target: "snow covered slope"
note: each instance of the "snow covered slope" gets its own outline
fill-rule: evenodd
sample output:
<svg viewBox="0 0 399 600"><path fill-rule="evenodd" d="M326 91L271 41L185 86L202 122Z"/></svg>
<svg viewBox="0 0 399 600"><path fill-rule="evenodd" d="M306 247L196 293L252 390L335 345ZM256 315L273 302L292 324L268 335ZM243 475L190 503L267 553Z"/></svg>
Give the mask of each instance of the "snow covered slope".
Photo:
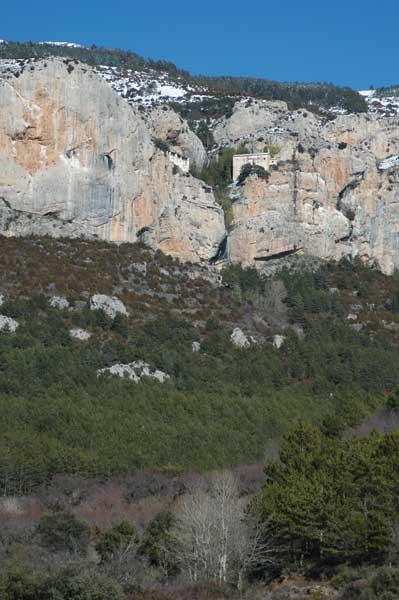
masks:
<svg viewBox="0 0 399 600"><path fill-rule="evenodd" d="M116 91L130 103L134 103L149 106L162 103L175 102L200 101L206 97L210 97L205 88L195 87L186 83L183 79L178 77L174 78L167 73L154 70L144 71L137 71L129 69L123 69L105 65L101 65L94 70L109 83L113 88Z"/></svg>
<svg viewBox="0 0 399 600"><path fill-rule="evenodd" d="M399 115L399 97L393 96L387 96L379 94L377 90L364 90L359 92L365 99L368 105L369 113L376 113L382 115L380 116L393 117Z"/></svg>

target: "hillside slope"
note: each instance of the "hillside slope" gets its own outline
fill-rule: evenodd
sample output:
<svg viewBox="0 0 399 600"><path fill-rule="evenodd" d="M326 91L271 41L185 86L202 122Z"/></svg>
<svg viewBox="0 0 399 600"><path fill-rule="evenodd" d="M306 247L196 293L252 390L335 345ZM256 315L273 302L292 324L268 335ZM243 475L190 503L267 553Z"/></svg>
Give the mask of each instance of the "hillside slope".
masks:
<svg viewBox="0 0 399 600"><path fill-rule="evenodd" d="M144 467L175 469L208 468L263 461L274 439L300 418L323 424L328 431L338 431L360 420L383 401L382 393L399 385L397 350L399 335L398 282L375 271L348 263L326 265L314 273L299 262L299 269L271 279L261 279L255 270L226 269L221 284L216 273L199 270L138 246L42 238L21 240L0 238L0 292L0 389L1 417L0 485L3 494L24 494L58 474L98 477L130 473ZM137 383L116 375L99 375L99 371L120 364L121 375L134 362L136 370L143 361L148 365L148 376ZM102 293L122 301L127 313L106 315L93 300ZM157 369L168 376L163 384L150 377Z"/></svg>

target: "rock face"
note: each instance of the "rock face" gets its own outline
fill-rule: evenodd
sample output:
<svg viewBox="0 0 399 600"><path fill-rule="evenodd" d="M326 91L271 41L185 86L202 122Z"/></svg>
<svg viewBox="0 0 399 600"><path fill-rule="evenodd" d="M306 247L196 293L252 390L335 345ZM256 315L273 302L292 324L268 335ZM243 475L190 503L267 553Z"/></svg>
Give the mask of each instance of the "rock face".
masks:
<svg viewBox="0 0 399 600"><path fill-rule="evenodd" d="M131 106L89 67L59 58L42 61L24 61L7 72L0 66L0 232L6 236L39 235L98 238L117 242L141 240L148 245L182 260L197 263L219 256L218 250L226 235L223 211L216 202L211 188L173 164L165 149L186 157L199 170L208 159L202 143L175 112L166 106L143 110ZM332 119L319 117L305 110L289 111L285 102L237 101L231 117L219 119L210 125L216 144L234 146L245 143L250 152L261 152L271 143L277 152L268 182L252 174L241 187L232 186L233 221L226 244L231 262L247 265L300 251L320 258L338 259L344 256L358 256L377 265L384 273L392 273L399 265L399 118L375 114L342 115Z"/></svg>
<svg viewBox="0 0 399 600"><path fill-rule="evenodd" d="M91 297L90 302L90 310L102 310L112 319L114 319L118 313L127 316L128 314L127 310L124 304L117 297L104 295L102 294L98 294Z"/></svg>
<svg viewBox="0 0 399 600"><path fill-rule="evenodd" d="M153 108L149 114L151 126L154 136L168 145L171 151L175 152L190 159L190 165L193 165L199 172L207 162L207 153L201 141L189 128L187 122L180 118L178 114L168 107L164 105Z"/></svg>
<svg viewBox="0 0 399 600"><path fill-rule="evenodd" d="M209 259L215 252L224 233L223 212L215 202L212 191L194 177L176 172L167 156L154 145L151 125L137 109L130 106L88 67L59 59L49 59L45 61L25 63L18 77L12 74L0 80L0 232L6 235L45 234L74 237L91 236L112 241L134 241L146 234L145 241L171 255L196 262ZM194 134L181 131L181 123L177 141L201 162L201 143L195 148Z"/></svg>
<svg viewBox="0 0 399 600"><path fill-rule="evenodd" d="M231 260L247 265L284 253L289 253L302 248L306 252L322 258L337 259L343 256L359 256L365 260L372 260L383 272L390 273L399 266L399 153L398 118L385 118L369 114L340 116L333 120L322 119L306 111L289 112L285 103L254 101L250 104L237 103L230 119L219 120L214 129L214 136L219 144L237 145L245 142L250 151L261 151L267 143L279 146L276 166L272 168L268 182L253 176L248 178L242 187L232 190L234 220L228 246Z"/></svg>

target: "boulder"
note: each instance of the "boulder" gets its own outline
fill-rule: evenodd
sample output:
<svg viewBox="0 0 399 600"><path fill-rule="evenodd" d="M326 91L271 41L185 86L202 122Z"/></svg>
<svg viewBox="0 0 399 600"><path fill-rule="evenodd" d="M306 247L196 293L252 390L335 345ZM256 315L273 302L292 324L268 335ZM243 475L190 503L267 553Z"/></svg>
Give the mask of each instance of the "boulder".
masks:
<svg viewBox="0 0 399 600"><path fill-rule="evenodd" d="M68 309L70 305L67 299L63 296L52 296L50 299L49 303L51 307L56 308L61 310Z"/></svg>
<svg viewBox="0 0 399 600"><path fill-rule="evenodd" d="M277 334L273 336L273 345L276 349L280 349L284 342L286 338L287 337L279 334Z"/></svg>
<svg viewBox="0 0 399 600"><path fill-rule="evenodd" d="M0 315L0 331L4 331L15 332L19 325L17 321L10 317L2 315Z"/></svg>
<svg viewBox="0 0 399 600"><path fill-rule="evenodd" d="M251 336L247 337L243 331L238 327L235 327L230 337L231 340L234 345L239 348L247 348L252 344L256 343L256 340Z"/></svg>
<svg viewBox="0 0 399 600"><path fill-rule="evenodd" d="M90 302L90 310L103 310L111 319L115 318L118 313L127 316L128 314L127 310L123 303L117 297L104 295L102 294L98 294L91 297Z"/></svg>
<svg viewBox="0 0 399 600"><path fill-rule="evenodd" d="M89 332L83 329L79 328L74 328L69 330L69 333L71 337L77 339L81 341L85 341L89 340L92 334Z"/></svg>

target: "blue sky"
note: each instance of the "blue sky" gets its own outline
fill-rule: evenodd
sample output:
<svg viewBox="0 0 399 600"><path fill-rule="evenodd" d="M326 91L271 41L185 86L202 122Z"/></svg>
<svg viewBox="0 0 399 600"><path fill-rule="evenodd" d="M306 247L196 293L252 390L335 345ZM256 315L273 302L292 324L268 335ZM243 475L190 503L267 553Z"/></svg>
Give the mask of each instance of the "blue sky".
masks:
<svg viewBox="0 0 399 600"><path fill-rule="evenodd" d="M73 41L87 45L92 44L130 49L146 57L169 60L194 73L256 76L284 81L327 81L360 89L399 82L399 0L241 0L82 0L19 0L14 2L4 2L1 9L0 38L15 40L46 40Z"/></svg>

